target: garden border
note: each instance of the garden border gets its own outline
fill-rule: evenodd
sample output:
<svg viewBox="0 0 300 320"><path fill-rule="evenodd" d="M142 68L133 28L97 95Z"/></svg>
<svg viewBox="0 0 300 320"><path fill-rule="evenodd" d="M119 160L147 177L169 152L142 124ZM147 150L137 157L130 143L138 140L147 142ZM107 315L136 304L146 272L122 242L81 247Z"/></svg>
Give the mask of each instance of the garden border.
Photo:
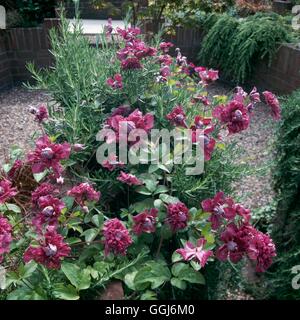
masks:
<svg viewBox="0 0 300 320"><path fill-rule="evenodd" d="M50 51L49 30L53 27L57 27L59 23L59 19L45 19L42 26L34 28L14 28L5 30L1 30L0 35L0 91L11 87L14 85L30 79L30 74L26 68L26 63L30 62L34 62L37 67L40 68L49 67L53 61Z"/></svg>

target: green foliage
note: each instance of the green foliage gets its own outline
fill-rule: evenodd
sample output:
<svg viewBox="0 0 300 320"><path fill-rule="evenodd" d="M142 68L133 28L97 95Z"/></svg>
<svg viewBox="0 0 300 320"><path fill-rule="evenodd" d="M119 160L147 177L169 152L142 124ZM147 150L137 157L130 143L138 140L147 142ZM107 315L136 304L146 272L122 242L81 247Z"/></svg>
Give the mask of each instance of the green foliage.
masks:
<svg viewBox="0 0 300 320"><path fill-rule="evenodd" d="M251 76L256 64L261 60L266 59L270 65L275 53L281 43L291 41L290 26L286 25L285 20L276 14L265 14L259 13L244 19L237 19L225 14L215 23L206 36L203 41L201 50L199 54L200 61L213 67L218 68L225 74L223 75L237 83L242 83Z"/></svg>
<svg viewBox="0 0 300 320"><path fill-rule="evenodd" d="M283 299L300 299L299 291L293 289L291 285L292 278L296 275L292 273L292 267L299 265L300 257L300 253L299 249L300 243L300 91L296 91L289 97L282 98L282 116L283 120L278 130L277 141L277 166L274 172L275 186L278 196L278 201L277 210L272 229L272 235L277 246L278 256L276 262L270 272L269 278L273 289L269 294L270 298Z"/></svg>
<svg viewBox="0 0 300 320"><path fill-rule="evenodd" d="M56 2L55 0L18 0L14 1L6 0L3 5L8 8L10 13L9 16L9 25L12 27L32 27L36 26L42 22L46 18L51 18L55 16L55 12L54 10Z"/></svg>

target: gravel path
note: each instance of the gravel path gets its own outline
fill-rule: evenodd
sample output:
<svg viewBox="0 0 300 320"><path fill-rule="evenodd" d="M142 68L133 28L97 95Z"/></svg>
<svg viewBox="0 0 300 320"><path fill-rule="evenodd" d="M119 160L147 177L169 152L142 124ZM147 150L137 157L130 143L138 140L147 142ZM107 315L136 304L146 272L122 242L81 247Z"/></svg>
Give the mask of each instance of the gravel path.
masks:
<svg viewBox="0 0 300 320"><path fill-rule="evenodd" d="M240 147L243 151L240 162L250 165L251 174L242 178L241 180L235 183L236 198L248 208L254 210L263 208L263 207L271 204L274 197L274 191L272 190L271 175L270 169L274 155L272 150L272 146L274 142L275 132L276 125L271 116L270 108L263 103L259 103L253 112L249 128L243 132L227 137L226 140L236 142L238 147ZM210 95L224 95L232 93L232 89L220 84L216 84L209 88Z"/></svg>
<svg viewBox="0 0 300 320"><path fill-rule="evenodd" d="M20 87L14 87L12 90L0 93L0 135L2 138L0 141L0 163L3 163L5 157L8 153L10 148L14 145L20 147L26 151L30 148L30 139L33 133L39 129L37 124L34 120L34 116L27 111L31 106L36 107L43 103L47 103L48 97L46 93L39 91L30 91Z"/></svg>

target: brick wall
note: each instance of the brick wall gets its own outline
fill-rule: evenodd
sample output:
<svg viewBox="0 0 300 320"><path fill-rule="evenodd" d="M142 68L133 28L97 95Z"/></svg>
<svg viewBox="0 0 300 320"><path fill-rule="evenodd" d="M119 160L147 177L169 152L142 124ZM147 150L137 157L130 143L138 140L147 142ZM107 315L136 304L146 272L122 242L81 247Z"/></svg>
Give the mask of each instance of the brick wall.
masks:
<svg viewBox="0 0 300 320"><path fill-rule="evenodd" d="M57 26L59 21L58 19L45 19L44 23L41 27L33 28L15 28L1 31L0 36L0 90L10 87L14 84L26 81L30 79L30 75L26 68L26 64L29 62L33 62L39 68L49 67L53 61L50 53L49 30L53 27Z"/></svg>
<svg viewBox="0 0 300 320"><path fill-rule="evenodd" d="M292 46L287 44L280 47L270 67L269 67L267 62L262 62L257 65L256 69L251 82L255 83L263 89L272 90L280 94L284 94L289 93L298 88L300 88L300 50Z"/></svg>
<svg viewBox="0 0 300 320"><path fill-rule="evenodd" d="M10 59L8 55L7 49L7 40L4 31L0 31L0 91L4 89L6 89L12 86L13 82L13 80L10 65Z"/></svg>

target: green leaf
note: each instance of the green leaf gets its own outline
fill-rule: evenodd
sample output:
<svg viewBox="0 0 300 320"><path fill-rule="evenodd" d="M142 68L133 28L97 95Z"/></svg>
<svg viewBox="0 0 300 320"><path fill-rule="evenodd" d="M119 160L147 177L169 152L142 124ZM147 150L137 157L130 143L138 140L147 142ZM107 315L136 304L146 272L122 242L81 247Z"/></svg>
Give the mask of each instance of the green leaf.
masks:
<svg viewBox="0 0 300 320"><path fill-rule="evenodd" d="M175 251L174 252L172 255L172 262L174 263L182 260L182 256L178 253Z"/></svg>
<svg viewBox="0 0 300 320"><path fill-rule="evenodd" d="M140 300L157 300L157 297L155 292L148 290L142 294L140 298Z"/></svg>
<svg viewBox="0 0 300 320"><path fill-rule="evenodd" d="M70 245L74 244L82 242L81 241L81 239L79 238L73 237L71 237L67 239L66 242Z"/></svg>
<svg viewBox="0 0 300 320"><path fill-rule="evenodd" d="M151 164L148 169L149 174L150 173L153 173L159 169L158 165Z"/></svg>
<svg viewBox="0 0 300 320"><path fill-rule="evenodd" d="M160 194L159 199L168 204L172 204L180 202L179 201L179 199L175 197L169 196L171 195L164 194Z"/></svg>
<svg viewBox="0 0 300 320"><path fill-rule="evenodd" d="M182 290L184 290L188 287L187 286L186 282L177 278L172 278L171 281L172 286L174 286Z"/></svg>
<svg viewBox="0 0 300 320"><path fill-rule="evenodd" d="M153 180L149 179L145 179L144 182L146 186L147 189L152 193L156 190L158 182L158 181Z"/></svg>
<svg viewBox="0 0 300 320"><path fill-rule="evenodd" d="M80 268L76 265L72 263L64 262L63 261L61 268L61 269L71 283L73 285L77 288L79 284L78 277L78 273L80 272Z"/></svg>
<svg viewBox="0 0 300 320"><path fill-rule="evenodd" d="M141 187L137 187L135 190L136 192L144 195L150 195L153 193L149 190L148 189L148 188L144 186L139 186Z"/></svg>
<svg viewBox="0 0 300 320"><path fill-rule="evenodd" d="M132 206L135 212L139 213L145 210L146 209L148 209L153 208L154 204L153 203L153 199L149 198L139 202L133 204Z"/></svg>
<svg viewBox="0 0 300 320"><path fill-rule="evenodd" d="M162 185L158 186L154 193L154 195L168 192L169 190L166 186Z"/></svg>
<svg viewBox="0 0 300 320"><path fill-rule="evenodd" d="M171 270L172 274L176 277L180 276L178 275L188 266L185 263L181 262L182 263L177 263L173 265Z"/></svg>
<svg viewBox="0 0 300 320"><path fill-rule="evenodd" d="M41 180L43 180L44 177L48 174L48 170L45 170L44 172L33 174L34 178L38 184Z"/></svg>
<svg viewBox="0 0 300 320"><path fill-rule="evenodd" d="M9 211L11 211L15 213L21 213L21 208L18 206L14 204L10 204L6 203L5 205Z"/></svg>
<svg viewBox="0 0 300 320"><path fill-rule="evenodd" d="M82 235L86 236L85 237L85 241L88 243L92 242L96 237L99 233L99 229L95 228L90 228L92 229L85 230Z"/></svg>
<svg viewBox="0 0 300 320"><path fill-rule="evenodd" d="M190 261L191 266L192 266L195 271L199 271L201 269L201 265L197 262L192 260L193 261Z"/></svg>
<svg viewBox="0 0 300 320"><path fill-rule="evenodd" d="M144 290L151 285L151 289L156 289L166 282L170 280L171 275L169 270L167 266L166 266L161 263L154 261L149 261L146 265L139 270L135 276L134 281L134 285L137 290Z"/></svg>
<svg viewBox="0 0 300 320"><path fill-rule="evenodd" d="M130 273L127 273L124 278L124 283L125 281L126 286L132 290L136 290L134 283L134 281L135 277L138 272L139 271L134 271Z"/></svg>
<svg viewBox="0 0 300 320"><path fill-rule="evenodd" d="M72 263L64 262L61 268L63 272L71 283L77 290L81 290L88 289L90 286L91 280L90 273L88 269L83 269L83 270L78 266Z"/></svg>
<svg viewBox="0 0 300 320"><path fill-rule="evenodd" d="M95 226L99 228L103 223L104 219L104 218L103 214L96 214L98 215L94 215L91 220L94 224Z"/></svg>
<svg viewBox="0 0 300 320"><path fill-rule="evenodd" d="M25 266L21 268L22 272L21 270L20 275L23 278L21 279L25 279L31 276L37 268L37 266L38 266L36 262L32 260L28 263L24 265Z"/></svg>
<svg viewBox="0 0 300 320"><path fill-rule="evenodd" d="M79 300L79 295L76 289L72 285L68 285L66 286L62 284L56 284L54 287L53 294L56 298L64 300Z"/></svg>
<svg viewBox="0 0 300 320"><path fill-rule="evenodd" d="M75 199L72 197L67 196L65 197L64 197L61 199L64 203L69 211L70 210L71 210L73 206L74 202Z"/></svg>
<svg viewBox="0 0 300 320"><path fill-rule="evenodd" d="M154 202L154 207L159 210L163 207L163 204L162 200L158 199L157 198Z"/></svg>

